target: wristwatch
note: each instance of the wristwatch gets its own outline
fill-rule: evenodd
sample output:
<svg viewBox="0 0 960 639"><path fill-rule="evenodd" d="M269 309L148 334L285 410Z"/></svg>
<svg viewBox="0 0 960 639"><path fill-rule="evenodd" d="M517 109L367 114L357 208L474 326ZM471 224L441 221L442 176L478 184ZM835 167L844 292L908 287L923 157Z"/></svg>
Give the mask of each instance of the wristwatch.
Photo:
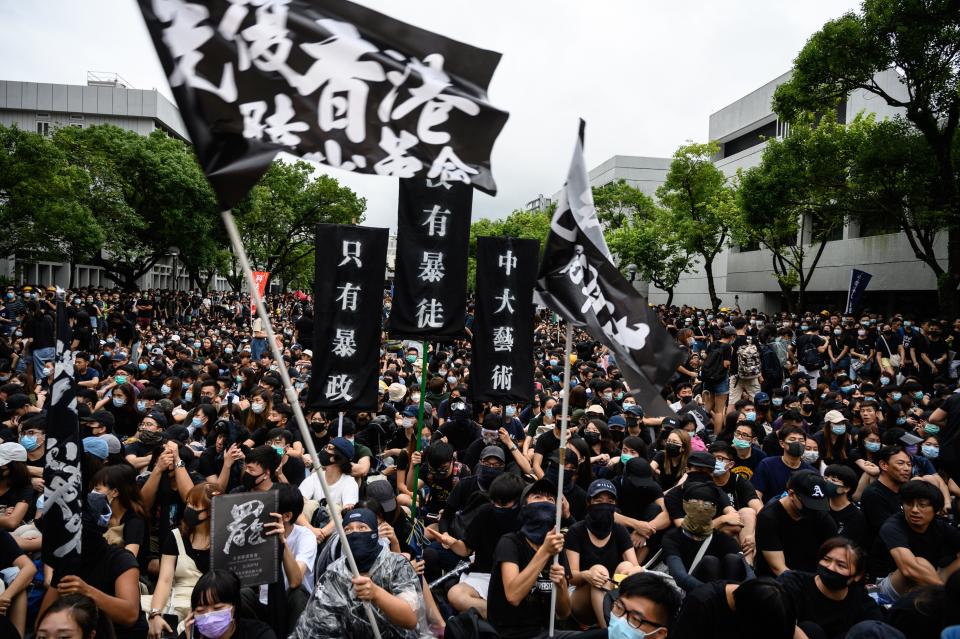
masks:
<svg viewBox="0 0 960 639"><path fill-rule="evenodd" d="M176 468L183 468L185 465L184 461L181 459L177 461L175 465Z"/></svg>
<svg viewBox="0 0 960 639"><path fill-rule="evenodd" d="M150 620L157 616L161 615L161 611L158 609L151 609L148 613L147 617L149 621Z"/></svg>

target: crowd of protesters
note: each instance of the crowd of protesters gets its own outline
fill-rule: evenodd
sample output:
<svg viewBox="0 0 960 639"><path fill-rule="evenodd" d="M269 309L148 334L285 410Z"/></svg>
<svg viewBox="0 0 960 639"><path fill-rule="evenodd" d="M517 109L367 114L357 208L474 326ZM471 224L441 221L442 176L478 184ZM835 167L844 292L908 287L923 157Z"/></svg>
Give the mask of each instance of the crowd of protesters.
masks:
<svg viewBox="0 0 960 639"><path fill-rule="evenodd" d="M489 405L471 401L470 339L432 345L424 360L420 343L383 338L379 403L375 410L339 415L305 412L318 459L311 459L287 402L263 326L250 315L249 300L227 293L122 292L86 289L67 292L83 452L83 562L78 574L56 575L41 562L45 445L56 348L54 290L25 287L5 291L0 316L0 634L57 638L193 637L210 639L372 637L362 602L370 604L383 638L546 637L554 595L556 636L628 638L791 637L956 637L960 631L960 531L955 513L960 489L960 394L956 394L960 323L903 315L807 313L796 315L687 308L659 308L659 317L686 356L663 395L674 414L637 403L602 344L577 331L569 385L563 385L564 345L547 311L538 316L535 334L535 400L528 404ZM281 540L283 586L242 587L234 573L210 569L211 504L221 493L277 490L279 508L264 532ZM313 362L329 348L314 342L311 304L294 296L271 296L268 305L280 349L297 391L305 401ZM347 538L339 539L314 470L323 472ZM564 399L568 403L566 451L559 453ZM341 549L348 544L361 575L353 578ZM421 398L425 409L423 429L416 433ZM558 508L562 532L553 531Z"/></svg>

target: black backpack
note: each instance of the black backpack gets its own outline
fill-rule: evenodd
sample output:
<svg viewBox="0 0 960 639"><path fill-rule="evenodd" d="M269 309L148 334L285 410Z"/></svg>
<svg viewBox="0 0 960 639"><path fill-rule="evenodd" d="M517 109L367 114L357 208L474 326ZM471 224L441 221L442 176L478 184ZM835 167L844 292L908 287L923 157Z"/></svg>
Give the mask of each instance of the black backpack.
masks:
<svg viewBox="0 0 960 639"><path fill-rule="evenodd" d="M760 350L761 364L761 368L764 379L767 383L776 385L781 383L783 378L783 369L776 351L771 345L767 344L762 346Z"/></svg>
<svg viewBox="0 0 960 639"><path fill-rule="evenodd" d="M450 523L448 532L454 537L460 539L464 539L466 535L467 530L481 508L490 502L488 494L478 488L478 490L471 494L463 508L456 513L453 519Z"/></svg>
<svg viewBox="0 0 960 639"><path fill-rule="evenodd" d="M471 608L466 611L447 619L444 634L445 639L499 639L500 635L491 624L481 617L475 608Z"/></svg>
<svg viewBox="0 0 960 639"><path fill-rule="evenodd" d="M723 380L726 375L726 370L723 365L725 348L723 344L715 343L708 350L706 358L701 369L701 378L705 386L715 384Z"/></svg>
<svg viewBox="0 0 960 639"><path fill-rule="evenodd" d="M811 371L819 369L822 365L821 360L821 356L816 343L812 337L808 336L810 338L804 341L798 357L799 362L806 370Z"/></svg>

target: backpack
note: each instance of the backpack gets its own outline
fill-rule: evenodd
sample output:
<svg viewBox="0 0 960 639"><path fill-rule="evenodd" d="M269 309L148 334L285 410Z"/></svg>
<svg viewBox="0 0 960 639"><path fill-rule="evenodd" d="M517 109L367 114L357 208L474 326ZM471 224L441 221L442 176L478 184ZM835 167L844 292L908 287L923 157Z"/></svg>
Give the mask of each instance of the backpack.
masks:
<svg viewBox="0 0 960 639"><path fill-rule="evenodd" d="M723 364L724 358L724 345L715 343L711 345L701 369L701 378L706 386L712 385L723 380L726 374Z"/></svg>
<svg viewBox="0 0 960 639"><path fill-rule="evenodd" d="M740 346L737 350L738 371L737 376L742 379L753 379L759 377L761 373L761 359L759 351L756 345L750 337L747 337L747 343Z"/></svg>
<svg viewBox="0 0 960 639"><path fill-rule="evenodd" d="M499 639L500 635L491 624L481 617L475 608L471 608L466 611L447 619L444 634L445 639Z"/></svg>
<svg viewBox="0 0 960 639"><path fill-rule="evenodd" d="M782 380L783 368L777 352L775 348L769 344L761 347L760 352L761 368L764 379L769 382L775 384L779 384Z"/></svg>
<svg viewBox="0 0 960 639"><path fill-rule="evenodd" d="M799 353L798 360L801 365L807 370L818 370L821 366L821 359L816 342L812 337L804 341Z"/></svg>

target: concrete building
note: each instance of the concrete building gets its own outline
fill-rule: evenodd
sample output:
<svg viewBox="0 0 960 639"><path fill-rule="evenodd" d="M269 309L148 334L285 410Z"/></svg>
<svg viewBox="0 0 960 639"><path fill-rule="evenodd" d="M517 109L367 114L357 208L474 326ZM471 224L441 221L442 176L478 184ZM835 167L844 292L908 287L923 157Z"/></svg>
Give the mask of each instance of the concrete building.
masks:
<svg viewBox="0 0 960 639"><path fill-rule="evenodd" d="M177 107L155 89L143 90L132 88L116 74L89 72L86 85L71 85L0 80L0 124L48 135L58 128L66 126L81 127L110 124L144 135L159 130L186 142L188 136ZM0 274L17 283L67 286L70 280L70 268L74 270L74 286L114 286L102 268L90 265L49 262L26 262L8 258L0 260ZM141 288L178 288L185 291L189 286L189 278L179 268L174 251L138 281ZM211 287L220 290L229 288L225 279L218 276L211 283Z"/></svg>
<svg viewBox="0 0 960 639"><path fill-rule="evenodd" d="M878 219L871 229L851 221L828 242L807 291L807 303L812 307L840 307L845 303L851 269L858 268L872 274L873 278L864 297L864 304L882 311L908 307L919 310L930 307L936 301L936 283L932 271L915 257L904 234L889 231L889 225ZM790 78L789 71L709 116L709 138L720 143L720 151L714 162L729 179L739 170L759 165L767 140L789 135L789 125L780 121L770 106L775 89ZM724 306L740 305L742 309L757 308L768 312L781 310L780 289L773 274L771 253L764 249L747 250L733 245L718 255L713 264L716 290ZM670 159L615 156L588 172L592 185L597 186L622 177L650 195L662 182L669 167ZM900 112L872 94L857 89L838 106L837 118L840 123L851 122L860 112L873 113L879 118L893 117ZM701 262L693 271L683 276L674 292L673 303L709 307L708 287ZM895 96L905 95L905 90L894 69L875 76L876 83ZM668 294L651 286L648 294L652 304L665 303ZM946 234L941 234L936 245L939 254L946 255ZM806 219L802 241L809 244L811 223Z"/></svg>

